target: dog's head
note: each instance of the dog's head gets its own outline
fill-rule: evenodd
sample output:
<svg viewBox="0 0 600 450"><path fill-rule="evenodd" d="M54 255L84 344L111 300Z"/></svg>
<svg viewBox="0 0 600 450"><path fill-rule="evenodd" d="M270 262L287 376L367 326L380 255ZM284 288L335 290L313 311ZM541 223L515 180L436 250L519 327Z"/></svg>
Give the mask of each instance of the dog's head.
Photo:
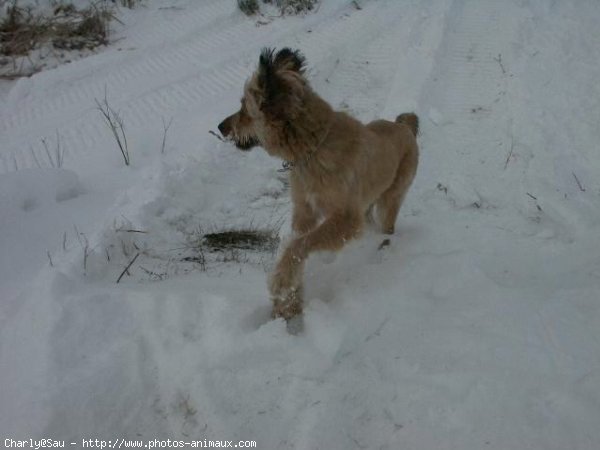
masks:
<svg viewBox="0 0 600 450"><path fill-rule="evenodd" d="M273 49L265 48L261 53L257 70L245 84L240 110L223 120L218 127L223 136L232 140L240 150L249 150L256 145L262 145L269 151L269 136L273 134L273 130L291 121L298 115L301 108L304 89L306 82L304 78L304 57L297 51L285 48L276 53Z"/></svg>

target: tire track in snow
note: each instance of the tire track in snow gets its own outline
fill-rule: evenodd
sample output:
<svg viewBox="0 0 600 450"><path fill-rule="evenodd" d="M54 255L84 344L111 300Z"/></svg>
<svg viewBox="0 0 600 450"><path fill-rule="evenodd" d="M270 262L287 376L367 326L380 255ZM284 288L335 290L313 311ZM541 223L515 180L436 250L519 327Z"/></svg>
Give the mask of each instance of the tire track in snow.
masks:
<svg viewBox="0 0 600 450"><path fill-rule="evenodd" d="M362 35L346 42L345 48L335 48L335 53L345 55L339 58L325 78L318 81L323 91L335 108L346 109L359 118L365 121L383 117L383 107L388 96L401 54L404 50L403 46L414 25L404 18L414 16L416 12L409 11L410 8L421 9L418 3L411 6L404 4L402 9L391 3L386 7L378 3L375 13L379 15L377 24L368 35ZM377 86L374 96L373 86Z"/></svg>
<svg viewBox="0 0 600 450"><path fill-rule="evenodd" d="M455 2L449 12L444 35L431 76L421 96L423 131L421 139L422 156L418 178L428 179L426 200L439 182L447 192L442 196L457 208L468 208L486 215L491 224L504 232L525 236L547 235L554 240L570 242L583 228L584 219L574 210L567 209L557 196L551 197L554 187L547 189L541 208L535 197L528 197L530 183L529 161L534 157L534 149L520 144L513 120L513 113L527 110L518 104L511 78L511 59L519 56L512 45L520 26L519 17L528 17L519 6L488 2ZM523 255L520 248L503 244L504 248L489 255L490 248L482 248L478 261L479 266L486 275L497 283L502 280L506 260L523 261L528 263L513 263L512 269L518 272L528 286L540 279L546 287L561 276L549 276L548 270L540 271L537 264L544 254ZM511 274L511 286L515 285L517 277ZM543 179L549 174L532 174Z"/></svg>
<svg viewBox="0 0 600 450"><path fill-rule="evenodd" d="M159 46L174 36L186 36L204 29L209 24L213 29L226 20L229 16L233 15L236 5L232 2L227 2L220 0L205 1L193 1L181 6L175 5L170 8L164 6L160 9L151 11L148 19L155 22L156 26L150 27L145 24L142 28L127 29L126 33L129 45L146 45L150 41ZM128 14L135 17L137 10Z"/></svg>
<svg viewBox="0 0 600 450"><path fill-rule="evenodd" d="M422 173L426 171L426 177L437 182L461 182L472 193L463 199L456 199L458 204L482 197L493 202L502 200L492 198L506 189L502 175L504 162L513 143L510 114L510 61L502 60L502 55L510 54L512 38L516 33L518 22L513 18L520 17L521 10L495 2L454 1L447 14L446 26L429 80L422 92L420 100L423 124L431 129L422 136L422 146L431 157L423 158ZM488 166L499 173L496 180L490 180ZM448 153L454 154L454 164L448 165Z"/></svg>
<svg viewBox="0 0 600 450"><path fill-rule="evenodd" d="M245 64L234 62L217 69L191 76L178 83L170 84L124 103L109 93L109 103L124 118L127 128L134 129L154 128L159 126L161 118L170 115L177 110L190 108L205 100L218 97L225 91L236 88L240 89L252 69ZM46 136L54 136L57 131L60 135L62 147L70 157L85 151L106 140L107 132L106 126L93 105L93 100L89 101L90 107L78 114L78 118L64 126L55 128L56 132L48 130ZM44 147L40 140L35 140L22 149L17 142L13 151L2 157L5 171L34 167L35 162L31 156L32 151L37 153L44 152ZM103 94L96 96L101 99Z"/></svg>
<svg viewBox="0 0 600 450"><path fill-rule="evenodd" d="M309 39L316 51L308 50L309 60L316 62L320 69L311 82L318 91L337 108L348 109L363 121L379 118L393 118L401 112L402 105L388 104L390 98L396 102L405 102L408 97L411 104L416 103L415 93L420 93L424 85L423 73L431 71L431 49L439 47L441 25L437 22L443 21L449 1L438 3L434 6L420 2L404 2L400 8L395 1L366 4L356 16L367 20L370 26L364 26L364 30L359 33L351 33L340 40L338 35L336 45L323 46L320 41L328 41L328 33L312 34ZM423 70L414 70L414 65L425 66ZM397 89L399 84L408 88ZM404 82L398 83L399 77Z"/></svg>
<svg viewBox="0 0 600 450"><path fill-rule="evenodd" d="M143 94L144 90L151 90L170 81L176 81L184 74L200 71L199 62L212 56L227 41L234 42L249 32L247 22L241 22L236 27L227 24L217 23L205 28L202 35L183 44L177 42L162 50L148 55L148 51L135 55L134 60L118 65L115 71L112 60L98 71L105 74L92 80L87 77L63 87L56 95L47 96L42 100L34 98L30 101L23 99L15 110L0 123L0 132L9 132L16 133L28 129L32 122L50 117L77 116L83 103L93 105L93 98L103 98L105 88L119 98L135 97ZM196 19L200 28L205 23L203 8L199 8L189 19Z"/></svg>

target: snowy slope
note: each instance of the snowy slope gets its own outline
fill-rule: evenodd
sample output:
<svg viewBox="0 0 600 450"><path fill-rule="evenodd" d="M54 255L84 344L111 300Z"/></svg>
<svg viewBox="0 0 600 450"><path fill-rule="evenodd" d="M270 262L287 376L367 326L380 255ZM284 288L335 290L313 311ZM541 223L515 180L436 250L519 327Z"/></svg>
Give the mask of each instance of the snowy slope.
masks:
<svg viewBox="0 0 600 450"><path fill-rule="evenodd" d="M597 449L600 445L600 157L600 30L600 4L594 1L362 0L360 11L347 0L324 0L317 12L298 17L248 19L231 0L149 0L143 9L123 10L116 43L95 55L0 87L0 138L0 435L17 439L48 437L70 441L93 438L257 440L258 448L475 449ZM421 118L421 165L389 247L377 251L382 238L374 229L336 255L316 255L306 264L306 315L296 334L289 333L283 320L270 321L265 277L275 258L270 252L242 254L201 265L181 260L195 254L189 243L201 231L243 226L280 227L283 239L290 229L286 177L261 148L243 154L207 133L238 107L243 82L253 70L262 46L292 46L306 53L312 86L333 105L366 121L415 109ZM94 105L105 96L124 119L133 166L125 168L115 143ZM65 158L61 168L46 154L42 138L53 152L58 138ZM138 252L139 256L118 285L116 280ZM172 119L162 153L163 124Z"/></svg>

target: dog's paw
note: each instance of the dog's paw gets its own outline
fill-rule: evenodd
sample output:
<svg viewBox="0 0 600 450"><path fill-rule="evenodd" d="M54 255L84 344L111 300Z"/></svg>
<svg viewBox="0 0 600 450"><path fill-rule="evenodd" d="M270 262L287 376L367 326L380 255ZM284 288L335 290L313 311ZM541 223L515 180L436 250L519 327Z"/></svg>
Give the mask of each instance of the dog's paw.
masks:
<svg viewBox="0 0 600 450"><path fill-rule="evenodd" d="M291 288L279 294L280 295L270 296L273 304L272 315L272 319L283 318L288 321L294 317L300 315L302 312L302 305L303 301L302 296L302 287Z"/></svg>

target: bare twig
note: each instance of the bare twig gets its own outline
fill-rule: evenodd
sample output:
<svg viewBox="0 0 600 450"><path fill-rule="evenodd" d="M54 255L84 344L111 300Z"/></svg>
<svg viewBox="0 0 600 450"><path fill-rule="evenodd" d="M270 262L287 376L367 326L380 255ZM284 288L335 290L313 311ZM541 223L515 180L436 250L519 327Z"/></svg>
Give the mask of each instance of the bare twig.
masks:
<svg viewBox="0 0 600 450"><path fill-rule="evenodd" d="M126 229L120 228L115 230L117 232L135 233L139 233L146 234L149 232L144 230L130 229Z"/></svg>
<svg viewBox="0 0 600 450"><path fill-rule="evenodd" d="M173 121L173 117L171 117L167 125L163 117L162 119L163 125L163 136L161 148L161 154L165 154L166 140L167 134L170 127Z"/></svg>
<svg viewBox="0 0 600 450"><path fill-rule="evenodd" d="M76 235L80 245L82 248L84 256L83 263L84 272L87 272L87 259L91 252L91 250L89 246L89 242L87 238L84 233L79 232L79 231L76 225L73 225L75 230Z"/></svg>
<svg viewBox="0 0 600 450"><path fill-rule="evenodd" d="M528 192L526 192L527 197L528 196L535 201L535 205L538 211L540 212L544 211L543 210L539 204L538 205L537 199L538 201L537 197L536 197Z"/></svg>
<svg viewBox="0 0 600 450"><path fill-rule="evenodd" d="M64 149L61 148L61 142L59 133L56 130L56 154L57 166L58 168L62 167L64 158Z"/></svg>
<svg viewBox="0 0 600 450"><path fill-rule="evenodd" d="M121 273L116 282L118 284L122 278L129 269L133 264L138 257L140 253L136 253L136 254L133 258Z"/></svg>
<svg viewBox="0 0 600 450"><path fill-rule="evenodd" d="M367 342L375 337L377 337L381 335L382 330L389 321L391 319L388 317L386 317L377 328L375 331L370 334L365 338L364 342Z"/></svg>
<svg viewBox="0 0 600 450"><path fill-rule="evenodd" d="M213 135L220 140L220 141L225 142L225 140L215 132L211 130L209 130L209 133Z"/></svg>
<svg viewBox="0 0 600 450"><path fill-rule="evenodd" d="M139 268L143 271L152 279L157 280L161 280L165 279L168 275L168 273L167 272L159 273L156 272L148 269L140 265Z"/></svg>
<svg viewBox="0 0 600 450"><path fill-rule="evenodd" d="M83 263L84 272L87 272L87 261L90 254L89 242L86 236L82 234L83 240L83 242L82 247L84 256Z"/></svg>
<svg viewBox="0 0 600 450"><path fill-rule="evenodd" d="M574 172L572 172L573 176L575 179L581 192L585 192L586 190L582 185L580 181Z"/></svg>
<svg viewBox="0 0 600 450"><path fill-rule="evenodd" d="M54 266L50 252L50 251L47 250L47 256L49 260L50 267L54 267Z"/></svg>
<svg viewBox="0 0 600 450"><path fill-rule="evenodd" d="M500 54L499 53L497 58L493 58L499 65L502 71L502 74L505 75L506 73L505 67L504 66L502 62L502 55Z"/></svg>
<svg viewBox="0 0 600 450"><path fill-rule="evenodd" d="M54 157L50 149L46 138L42 138L41 141L46 153L48 161L49 166L53 168L61 168L63 164L64 158L64 151L61 147L60 135L57 130L56 135L56 142L53 153L54 153ZM35 152L32 151L37 164L39 165L35 156Z"/></svg>
<svg viewBox="0 0 600 450"><path fill-rule="evenodd" d="M75 224L73 225L76 236L80 244L81 246L82 244L82 242L80 234L84 234L82 233L80 233L76 225Z"/></svg>
<svg viewBox="0 0 600 450"><path fill-rule="evenodd" d="M108 103L106 90L105 92L105 96L103 101L101 103L97 98L95 101L98 109L101 113L107 125L111 131L117 143L124 160L126 166L130 166L130 157L128 149L128 145L126 135L124 129L124 121L117 111L114 110Z"/></svg>
<svg viewBox="0 0 600 450"><path fill-rule="evenodd" d="M121 242L121 249L124 255L128 257L129 256L129 252L125 243L122 239Z"/></svg>
<svg viewBox="0 0 600 450"><path fill-rule="evenodd" d="M83 236L84 238L85 244L83 248L84 253L84 257L83 264L84 272L87 272L87 263L88 257L90 253L89 244L87 237Z"/></svg>
<svg viewBox="0 0 600 450"><path fill-rule="evenodd" d="M506 169L513 154L514 146L514 138L511 134L511 141L510 150L505 162L504 170L506 170Z"/></svg>
<svg viewBox="0 0 600 450"><path fill-rule="evenodd" d="M41 169L42 167L33 148L33 147L30 146L30 151L35 162L38 168Z"/></svg>
<svg viewBox="0 0 600 450"><path fill-rule="evenodd" d="M48 160L49 164L51 167L55 167L55 164L50 153L49 148L47 143L46 138L42 138L41 141L45 150Z"/></svg>

